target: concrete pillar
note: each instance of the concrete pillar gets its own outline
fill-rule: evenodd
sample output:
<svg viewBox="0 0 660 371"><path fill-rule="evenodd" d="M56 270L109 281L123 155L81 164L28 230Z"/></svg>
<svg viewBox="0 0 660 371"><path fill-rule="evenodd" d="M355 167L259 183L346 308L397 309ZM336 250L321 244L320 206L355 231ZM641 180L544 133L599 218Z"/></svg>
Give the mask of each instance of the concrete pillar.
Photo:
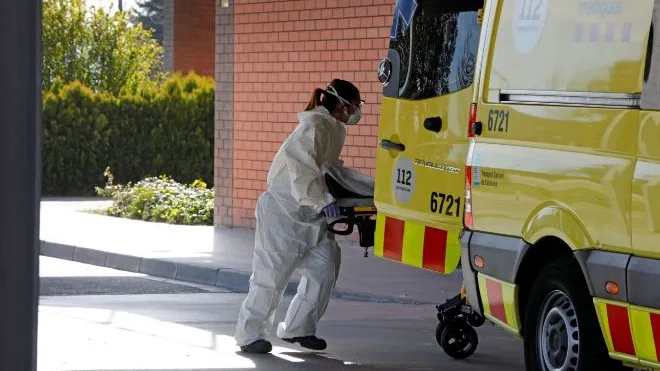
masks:
<svg viewBox="0 0 660 371"><path fill-rule="evenodd" d="M0 370L36 370L38 289L39 227L41 180L40 172L41 162L40 138L41 128L41 0L1 0L0 6L0 78L5 92L0 100L0 172L2 179L0 186L0 343Z"/></svg>
<svg viewBox="0 0 660 371"><path fill-rule="evenodd" d="M234 117L233 112L234 74L234 9L233 4L227 4L222 0L216 0L216 32L215 59L216 103L215 126L216 130L215 139L214 183L215 187L215 211L214 224L218 227L233 227L233 204L234 200L233 189L233 123Z"/></svg>
<svg viewBox="0 0 660 371"><path fill-rule="evenodd" d="M173 72L174 66L174 0L164 0L163 19L163 37L164 59L164 63L163 67L165 71Z"/></svg>

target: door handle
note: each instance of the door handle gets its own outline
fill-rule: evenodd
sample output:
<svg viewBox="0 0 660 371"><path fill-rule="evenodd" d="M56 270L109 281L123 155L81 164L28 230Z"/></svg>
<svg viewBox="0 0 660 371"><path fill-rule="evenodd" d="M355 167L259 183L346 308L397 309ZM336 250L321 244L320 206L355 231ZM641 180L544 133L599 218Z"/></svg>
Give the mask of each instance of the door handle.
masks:
<svg viewBox="0 0 660 371"><path fill-rule="evenodd" d="M426 118L423 124L425 129L431 131L436 132L436 133L441 131L442 127L442 118L440 117L428 117L430 118Z"/></svg>
<svg viewBox="0 0 660 371"><path fill-rule="evenodd" d="M405 151L405 145L400 143L395 143L391 141L386 139L382 139L379 144L382 148L389 150L400 151Z"/></svg>

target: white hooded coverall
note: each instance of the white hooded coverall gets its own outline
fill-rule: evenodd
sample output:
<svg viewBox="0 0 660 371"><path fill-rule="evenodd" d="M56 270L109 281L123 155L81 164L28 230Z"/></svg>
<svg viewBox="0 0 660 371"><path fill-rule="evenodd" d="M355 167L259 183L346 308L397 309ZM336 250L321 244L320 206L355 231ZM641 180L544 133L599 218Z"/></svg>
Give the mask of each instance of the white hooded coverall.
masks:
<svg viewBox="0 0 660 371"><path fill-rule="evenodd" d="M325 312L340 269L341 252L333 234L327 230L328 225L323 213L323 208L333 202L334 198L329 194L324 177L325 170L331 170L333 175L343 177L343 183L354 184L356 189L370 189L373 193L373 179L345 166L339 158L346 136L345 125L333 117L323 105L298 114L299 124L283 144L275 156L267 177L267 189L258 199L256 207L256 224L253 268L248 295L241 306L236 328L235 340L240 347L261 339L268 340L267 330L273 326L275 312L294 269L299 268L302 276L295 295L286 314L285 321L278 325L277 336L281 338L291 338L315 335L316 325Z"/></svg>

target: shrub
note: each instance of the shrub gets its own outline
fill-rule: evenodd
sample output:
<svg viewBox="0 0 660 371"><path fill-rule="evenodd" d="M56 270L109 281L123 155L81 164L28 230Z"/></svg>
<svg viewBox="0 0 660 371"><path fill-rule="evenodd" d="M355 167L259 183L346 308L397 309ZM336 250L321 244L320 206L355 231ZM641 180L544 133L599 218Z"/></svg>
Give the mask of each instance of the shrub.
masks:
<svg viewBox="0 0 660 371"><path fill-rule="evenodd" d="M147 86L136 92L125 92L117 96L106 92L95 92L78 82L63 84L55 84L43 94L42 172L44 196L83 196L92 195L93 188L104 181L100 171L108 166L116 170L116 180L121 183L133 182L143 179L151 174L170 174L184 183L190 183L199 178L212 185L213 178L214 118L214 104L215 86L212 79L191 74L184 76L175 73L156 88Z"/></svg>
<svg viewBox="0 0 660 371"><path fill-rule="evenodd" d="M163 175L159 177L148 177L134 184L129 183L124 185L114 183L114 178L109 168L103 173L108 179L104 188L96 187L96 191L98 195L112 198L113 204L105 210L101 210L102 214L112 216L155 222L163 222L173 224L196 225L213 225L214 195L213 190L207 189L205 183L196 179L191 185L185 185L177 182L172 178Z"/></svg>

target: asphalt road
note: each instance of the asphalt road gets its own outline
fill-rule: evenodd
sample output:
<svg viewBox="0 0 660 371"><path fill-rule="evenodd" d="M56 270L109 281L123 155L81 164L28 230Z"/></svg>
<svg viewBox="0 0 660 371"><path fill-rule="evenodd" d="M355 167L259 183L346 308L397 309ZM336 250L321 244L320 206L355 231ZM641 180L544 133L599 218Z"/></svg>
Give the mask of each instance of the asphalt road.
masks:
<svg viewBox="0 0 660 371"><path fill-rule="evenodd" d="M41 256L40 261L40 295L45 296L99 295L126 295L149 294L171 294L217 292L230 292L221 288L211 286L197 285L159 278L136 273L122 271Z"/></svg>
<svg viewBox="0 0 660 371"><path fill-rule="evenodd" d="M469 360L455 361L444 354L434 340L435 310L432 306L419 306L357 302L333 299L318 329L318 335L328 340L329 346L325 352L315 352L273 339L275 347L272 355L246 355L238 353L232 337L238 310L244 295L216 288L171 281L49 258L41 257L42 295L40 302L39 337L39 370L71 371L76 370L169 370L274 370L477 370L523 370L522 344L504 332L488 325L479 328L480 342L476 352ZM277 317L278 322L282 318L290 298L285 298Z"/></svg>

